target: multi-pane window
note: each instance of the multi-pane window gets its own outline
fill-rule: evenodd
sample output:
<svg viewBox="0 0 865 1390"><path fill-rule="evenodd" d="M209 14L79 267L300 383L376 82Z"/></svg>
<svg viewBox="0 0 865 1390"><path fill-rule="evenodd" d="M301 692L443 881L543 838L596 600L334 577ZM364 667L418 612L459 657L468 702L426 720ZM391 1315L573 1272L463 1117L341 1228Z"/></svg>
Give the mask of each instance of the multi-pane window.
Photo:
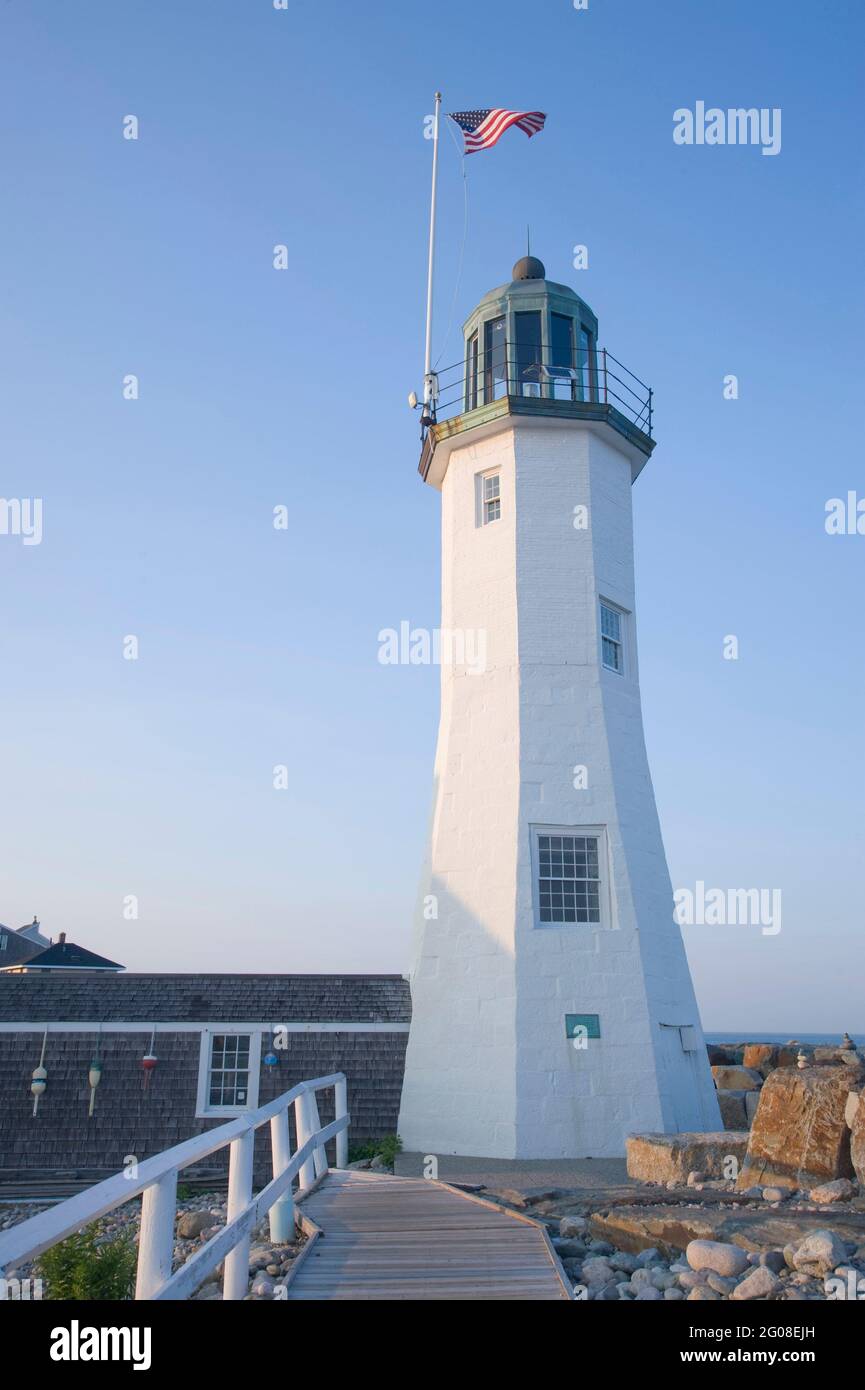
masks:
<svg viewBox="0 0 865 1390"><path fill-rule="evenodd" d="M226 1034L214 1033L212 1037L208 1083L208 1107L242 1107L248 1104L250 1068L250 1036L245 1034Z"/></svg>
<svg viewBox="0 0 865 1390"><path fill-rule="evenodd" d="M550 834L542 833L537 837L538 897L538 916L541 924L576 923L600 923L600 892L599 837L594 835Z"/></svg>
<svg viewBox="0 0 865 1390"><path fill-rule="evenodd" d="M493 474L482 477L482 520L484 525L501 518L500 474Z"/></svg>
<svg viewBox="0 0 865 1390"><path fill-rule="evenodd" d="M618 610L601 601L600 608L602 650L602 661L605 668L621 674L623 669L622 614Z"/></svg>

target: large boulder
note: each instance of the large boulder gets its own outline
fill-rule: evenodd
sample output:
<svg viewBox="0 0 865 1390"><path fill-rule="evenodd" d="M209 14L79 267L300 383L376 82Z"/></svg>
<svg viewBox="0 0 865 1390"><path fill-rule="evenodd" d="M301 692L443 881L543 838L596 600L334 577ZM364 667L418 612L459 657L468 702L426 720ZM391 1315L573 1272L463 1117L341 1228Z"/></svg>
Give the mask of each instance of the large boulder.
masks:
<svg viewBox="0 0 865 1390"><path fill-rule="evenodd" d="M745 1047L743 1057L743 1066L757 1071L764 1077L777 1067L782 1066L796 1066L796 1056L795 1051L789 1048L765 1044L750 1044Z"/></svg>
<svg viewBox="0 0 865 1390"><path fill-rule="evenodd" d="M851 1162L856 1178L865 1190L865 1092L859 1091L859 1105L848 1107L847 1113L853 1112L851 1124L850 1143Z"/></svg>
<svg viewBox="0 0 865 1390"><path fill-rule="evenodd" d="M749 1265L747 1253L740 1246L730 1243L696 1239L690 1242L686 1248L686 1258L693 1271L707 1270L728 1278L734 1278L743 1274Z"/></svg>
<svg viewBox="0 0 865 1390"><path fill-rule="evenodd" d="M628 1176L641 1182L665 1184L674 1181L686 1187L689 1173L697 1170L707 1178L720 1179L732 1177L741 1167L746 1153L748 1134L743 1125L738 1132L683 1132L675 1134L644 1134L627 1136L626 1145Z"/></svg>
<svg viewBox="0 0 865 1390"><path fill-rule="evenodd" d="M745 1161L738 1179L740 1189L767 1184L793 1189L813 1187L840 1177L852 1177L851 1134L844 1119L848 1093L862 1084L856 1068L845 1066L814 1066L802 1070L783 1068L773 1070L765 1081L751 1131Z"/></svg>
<svg viewBox="0 0 865 1390"><path fill-rule="evenodd" d="M747 1130L750 1123L745 1101L748 1095L758 1093L750 1093L743 1090L723 1090L716 1093L722 1120L725 1130L737 1132Z"/></svg>
<svg viewBox="0 0 865 1390"><path fill-rule="evenodd" d="M763 1083L763 1077L759 1071L745 1066L712 1066L711 1071L718 1091L730 1090L739 1091L750 1091L759 1089Z"/></svg>

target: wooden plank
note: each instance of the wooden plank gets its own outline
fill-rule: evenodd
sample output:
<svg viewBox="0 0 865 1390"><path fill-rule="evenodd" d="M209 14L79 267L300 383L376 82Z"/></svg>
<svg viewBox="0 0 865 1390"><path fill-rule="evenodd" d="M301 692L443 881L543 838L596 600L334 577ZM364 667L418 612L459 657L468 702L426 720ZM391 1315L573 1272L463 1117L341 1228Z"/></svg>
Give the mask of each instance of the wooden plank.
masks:
<svg viewBox="0 0 865 1390"><path fill-rule="evenodd" d="M288 1300L304 1300L562 1300L572 1297L544 1228L539 1222L433 1180L404 1179L345 1170L333 1173L304 1199L305 1216L323 1231L307 1258L296 1261L288 1286Z"/></svg>

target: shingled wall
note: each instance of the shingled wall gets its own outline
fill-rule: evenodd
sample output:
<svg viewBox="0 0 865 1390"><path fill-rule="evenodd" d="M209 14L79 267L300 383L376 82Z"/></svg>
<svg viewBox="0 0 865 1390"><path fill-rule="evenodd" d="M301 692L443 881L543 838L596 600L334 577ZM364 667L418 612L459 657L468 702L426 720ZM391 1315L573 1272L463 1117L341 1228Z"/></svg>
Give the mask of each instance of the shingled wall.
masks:
<svg viewBox="0 0 865 1390"><path fill-rule="evenodd" d="M39 1031L0 1034L0 1182L35 1173L95 1179L121 1169L131 1154L140 1160L224 1122L195 1116L201 1034L160 1031L160 1021L221 1023L364 1022L407 1024L410 1010L408 984L400 977L123 976L43 979L37 976L0 977L0 1020L31 1024ZM302 1080L341 1071L346 1074L353 1144L396 1131L407 1035L405 1031L291 1032L277 1068L260 1067L259 1106ZM44 1024L50 1026L45 1061L49 1084L34 1119L30 1080L39 1061ZM93 1117L88 1117L90 1061L97 1051L104 1066ZM256 1177L266 1178L269 1165L269 1125L256 1136ZM147 1086L141 1064L155 1022L158 1064ZM195 1170L223 1174L228 1160L225 1149ZM61 1032L51 1025L63 1021L93 1022L92 1032ZM332 1091L318 1097L322 1123L333 1118ZM142 1022L141 1033L110 1032L111 1021ZM262 1056L271 1040L264 1034Z"/></svg>

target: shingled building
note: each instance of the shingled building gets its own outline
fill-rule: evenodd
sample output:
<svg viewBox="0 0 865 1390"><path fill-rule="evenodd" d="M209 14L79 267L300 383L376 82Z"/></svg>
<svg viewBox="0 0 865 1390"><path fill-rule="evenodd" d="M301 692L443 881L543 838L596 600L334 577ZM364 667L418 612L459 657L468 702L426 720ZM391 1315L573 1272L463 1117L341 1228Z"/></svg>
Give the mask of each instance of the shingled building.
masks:
<svg viewBox="0 0 865 1390"><path fill-rule="evenodd" d="M299 1081L340 1071L347 1076L352 1145L396 1131L410 1009L409 983L399 975L341 975L118 974L84 969L0 975L0 1184L40 1178L92 1182L229 1119L266 1103ZM270 1163L268 1125L257 1135L256 1172L264 1180ZM224 1177L227 1150L220 1151L191 1176ZM30 1080L42 1057L48 1084L35 1112ZM327 1092L322 1094L321 1120L328 1123ZM98 1079L89 1115L93 1071Z"/></svg>

